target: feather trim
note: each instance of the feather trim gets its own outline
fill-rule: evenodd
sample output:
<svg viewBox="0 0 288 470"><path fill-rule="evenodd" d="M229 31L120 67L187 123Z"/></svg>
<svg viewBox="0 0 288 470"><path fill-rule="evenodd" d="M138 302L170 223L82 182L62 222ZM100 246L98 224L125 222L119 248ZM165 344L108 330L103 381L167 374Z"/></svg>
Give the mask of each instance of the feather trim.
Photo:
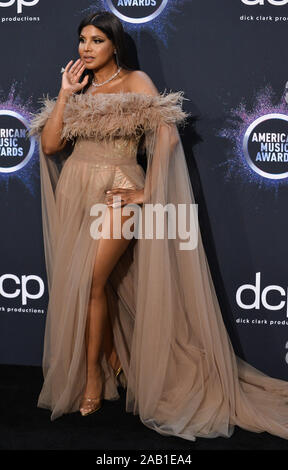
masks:
<svg viewBox="0 0 288 470"><path fill-rule="evenodd" d="M162 122L169 124L184 124L190 114L182 111L182 101L184 100L183 91L152 95L131 92L125 93L99 93L92 95L91 93L71 95L66 104L63 117L63 125L61 137L71 141L76 137L104 139L117 137L132 136L138 137L146 131L154 129ZM29 136L39 136L56 103L57 98L51 99L47 96L42 99L43 105L39 112L34 114L30 124Z"/></svg>

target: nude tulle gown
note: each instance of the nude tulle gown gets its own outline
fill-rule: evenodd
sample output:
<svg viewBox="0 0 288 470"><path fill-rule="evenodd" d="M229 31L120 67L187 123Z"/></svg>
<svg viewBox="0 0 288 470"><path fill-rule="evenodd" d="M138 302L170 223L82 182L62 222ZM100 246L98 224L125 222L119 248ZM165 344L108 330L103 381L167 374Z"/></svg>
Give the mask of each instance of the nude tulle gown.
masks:
<svg viewBox="0 0 288 470"><path fill-rule="evenodd" d="M107 287L108 306L113 325L114 343L127 380L126 411L138 414L145 425L163 435L172 435L193 441L198 437L214 438L218 436L231 437L235 425L254 432L267 432L288 439L288 382L267 376L235 355L223 321L199 231L197 248L190 250L180 250L180 238L147 239L143 238L131 243L111 274ZM72 154L67 157L64 152L49 157L43 153L41 146L41 131L55 104L56 99L43 98L43 107L32 119L30 133L39 139L43 231L49 293L49 301L45 334L43 362L44 382L37 406L50 409L52 420L66 413L78 411L85 384L85 326L94 261L97 250L97 240L90 235L90 227L95 217L89 213L92 206L105 200L104 190L115 188L144 188L145 203L195 204L184 153L177 126L185 123L187 115L182 109L183 91L154 96L135 93L95 94L79 94L70 96L65 108L62 137L76 141ZM105 373L104 398L108 400L119 399L116 381L111 367L103 356L102 365ZM147 172L137 163L137 149L142 135L147 159Z"/></svg>

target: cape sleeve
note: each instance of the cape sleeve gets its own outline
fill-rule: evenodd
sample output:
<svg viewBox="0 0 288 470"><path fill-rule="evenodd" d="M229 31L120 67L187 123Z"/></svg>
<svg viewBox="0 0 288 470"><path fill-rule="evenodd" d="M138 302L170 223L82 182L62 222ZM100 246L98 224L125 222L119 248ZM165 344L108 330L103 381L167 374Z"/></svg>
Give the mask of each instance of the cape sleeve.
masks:
<svg viewBox="0 0 288 470"><path fill-rule="evenodd" d="M41 202L42 212L42 226L47 278L48 286L48 291L50 292L52 281L54 261L54 256L59 225L58 214L56 208L55 192L62 168L65 162L66 157L64 149L56 155L47 155L43 153L40 134L39 141L39 151L40 173Z"/></svg>
<svg viewBox="0 0 288 470"><path fill-rule="evenodd" d="M201 315L201 309L196 308L198 296L197 289L204 290L200 275L206 267L204 253L200 262L200 250L198 246L198 215L183 148L177 125L185 125L188 115L182 109L182 91L169 96L169 103L165 103L165 113L161 107L157 110L158 116L154 121L155 125L145 131L145 144L147 163L144 191L144 202L138 226L145 235L139 235L135 251L136 269L134 290L136 294L136 316L134 328L129 375L135 382L128 382L127 393L127 410L139 415L144 424L162 434L177 434L183 415L177 407L173 397L174 390L183 390L183 394L177 402L186 406L189 386L189 369L191 365L189 357L201 358L204 353L204 346L202 342L201 319L196 328L190 324L192 314L197 325L197 310ZM166 208L170 205L172 217L179 204L185 205L186 213L188 207L190 228L194 238L189 241L193 244L187 247L177 232L174 239L169 237L168 218L163 218L164 235L158 239L154 230L152 236L146 237L146 228L151 228L149 216L145 210L147 206ZM195 274L195 286L188 285Z"/></svg>
<svg viewBox="0 0 288 470"><path fill-rule="evenodd" d="M47 277L48 287L49 293L51 288L54 262L54 257L56 238L58 231L58 215L56 209L55 192L62 168L67 158L67 147L52 155L44 154L41 141L41 134L45 124L54 108L57 99L50 99L48 96L41 99L43 105L37 113L32 114L32 118L30 122L28 135L35 138L38 144L40 171L41 208L43 239Z"/></svg>
<svg viewBox="0 0 288 470"><path fill-rule="evenodd" d="M171 110L170 123L163 117L155 128L146 132L147 169L144 190L144 207L151 205L160 217L162 208L171 208L166 218L162 217L160 227L164 227L164 236L157 237L157 228L147 237L145 232L154 222L154 213L150 218L143 209L140 213L139 225L144 236L139 235L135 250L136 270L134 290L136 294L136 312L130 356L129 375L126 397L126 409L140 416L141 421L148 427L164 435L173 435L194 441L197 436L204 437L231 436L235 424L255 432L267 431L287 438L288 434L287 382L269 377L236 355L225 327L198 225L198 212L191 184L182 143ZM168 221L174 223L174 210L177 211L176 230L169 232ZM182 218L179 206L184 207L188 218Z"/></svg>

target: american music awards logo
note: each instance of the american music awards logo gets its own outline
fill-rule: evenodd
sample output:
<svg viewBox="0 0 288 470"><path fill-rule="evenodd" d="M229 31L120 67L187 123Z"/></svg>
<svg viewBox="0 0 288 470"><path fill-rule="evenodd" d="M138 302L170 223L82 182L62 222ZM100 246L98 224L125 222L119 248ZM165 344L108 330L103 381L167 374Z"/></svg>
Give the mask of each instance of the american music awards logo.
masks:
<svg viewBox="0 0 288 470"><path fill-rule="evenodd" d="M6 100L0 101L0 184L5 186L7 191L9 190L9 181L16 178L20 184L24 184L26 189L30 192L31 195L35 196L37 192L37 185L35 184L39 179L39 161L35 151L36 145L36 141L34 137L28 135L30 127L31 112L30 110L33 106L31 102L31 98L26 99L25 105L21 103L16 93L16 86L14 82L11 87Z"/></svg>
<svg viewBox="0 0 288 470"><path fill-rule="evenodd" d="M230 117L229 119L230 125L224 127L218 131L217 135L230 140L233 150L233 157L226 160L223 165L227 165L226 179L230 179L232 175L236 176L246 182L256 182L262 185L269 186L282 183L287 185L288 171L288 101L287 88L281 97L279 102L275 104L275 93L270 85L258 90L249 111L244 98L236 108L229 111Z"/></svg>
<svg viewBox="0 0 288 470"><path fill-rule="evenodd" d="M86 15L96 13L99 9L110 11L122 21L125 31L129 34L134 34L135 41L141 41L140 35L141 31L152 31L162 42L164 46L168 46L169 36L169 28L175 27L175 16L179 16L183 15L183 6L192 0L98 0L96 5L94 0L89 7L81 9L81 15Z"/></svg>
<svg viewBox="0 0 288 470"><path fill-rule="evenodd" d="M164 10L168 3L168 0L106 0L108 6L112 12L122 20L132 23L144 23L152 20L155 18Z"/></svg>
<svg viewBox="0 0 288 470"><path fill-rule="evenodd" d="M24 167L30 160L34 152L35 144L35 139L26 139L26 133L29 126L28 121L18 112L8 109L0 109L0 173L10 173L15 172Z"/></svg>
<svg viewBox="0 0 288 470"><path fill-rule="evenodd" d="M280 113L271 113L260 117L250 124L244 135L243 144L243 153L250 168L263 177L273 179L280 179L288 177L288 116Z"/></svg>

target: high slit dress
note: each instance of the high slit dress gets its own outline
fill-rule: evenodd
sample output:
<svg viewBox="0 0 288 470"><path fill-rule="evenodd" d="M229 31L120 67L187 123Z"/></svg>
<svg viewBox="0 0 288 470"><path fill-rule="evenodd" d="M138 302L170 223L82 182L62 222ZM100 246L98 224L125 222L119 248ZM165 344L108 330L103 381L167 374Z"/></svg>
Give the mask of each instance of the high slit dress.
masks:
<svg viewBox="0 0 288 470"><path fill-rule="evenodd" d="M114 343L126 377L126 411L138 414L143 424L163 435L171 435L194 441L197 437L214 438L218 436L231 437L235 425L254 432L267 432L288 439L288 382L265 375L236 355L224 324L195 215L191 219L197 241L190 249L177 230L175 236L168 236L167 217L164 222L164 236L135 237L117 263L107 282L108 309L112 324ZM90 291L98 240L93 231L96 219L95 204L105 204L105 190L116 188L144 188L144 206L149 205L196 207L178 127L185 124L188 114L183 109L184 91L152 95L142 93L76 94L70 96L64 110L62 137L74 143L73 151L68 157L64 150L52 156L44 154L41 145L41 132L55 105L56 99L43 98L43 108L32 118L29 136L39 140L43 234L49 297L44 343L43 362L44 382L37 406L50 409L52 421L64 414L78 411L85 385L85 329ZM104 400L116 400L120 397L112 368L103 355L102 366L105 374ZM146 172L136 159L139 148L146 151ZM143 210L138 212L136 228L143 227L147 218Z"/></svg>

